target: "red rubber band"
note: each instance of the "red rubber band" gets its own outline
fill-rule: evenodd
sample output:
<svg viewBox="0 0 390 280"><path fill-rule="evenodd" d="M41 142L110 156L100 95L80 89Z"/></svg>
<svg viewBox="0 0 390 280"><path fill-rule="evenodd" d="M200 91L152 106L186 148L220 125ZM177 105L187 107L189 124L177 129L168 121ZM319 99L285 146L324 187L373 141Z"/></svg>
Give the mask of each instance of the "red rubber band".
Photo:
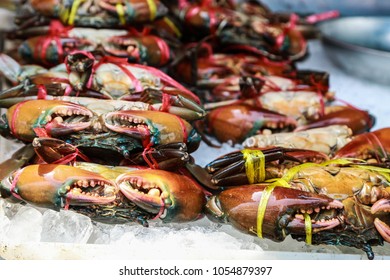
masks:
<svg viewBox="0 0 390 280"><path fill-rule="evenodd" d="M157 220L155 219L161 218L159 217L163 214L165 207L165 203L163 198L161 198L162 204L162 206L161 206L159 211L157 215L153 218L151 219L153 220Z"/></svg>
<svg viewBox="0 0 390 280"><path fill-rule="evenodd" d="M47 90L45 86L46 85L40 84L37 86L38 90L37 99L43 99L43 100L47 99Z"/></svg>
<svg viewBox="0 0 390 280"><path fill-rule="evenodd" d="M23 200L20 195L15 192L16 185L19 178L23 170L24 169L21 169L17 171L14 174L14 176L10 189L11 194L16 198L20 200Z"/></svg>
<svg viewBox="0 0 390 280"><path fill-rule="evenodd" d="M16 130L16 120L18 116L20 108L27 100L26 100L17 104L14 110L13 114L11 118L10 126L10 130L11 134L15 136L17 138L23 140L17 133Z"/></svg>

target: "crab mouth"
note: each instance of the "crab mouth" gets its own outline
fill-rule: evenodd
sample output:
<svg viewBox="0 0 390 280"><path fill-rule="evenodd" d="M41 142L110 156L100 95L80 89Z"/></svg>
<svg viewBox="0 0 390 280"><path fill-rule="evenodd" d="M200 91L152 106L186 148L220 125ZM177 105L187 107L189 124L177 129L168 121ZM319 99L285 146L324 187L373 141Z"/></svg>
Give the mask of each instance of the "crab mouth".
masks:
<svg viewBox="0 0 390 280"><path fill-rule="evenodd" d="M79 180L75 179L65 187L66 191L65 197L65 201L63 203L64 206L69 205L77 206L81 206L99 204L106 204L110 203L114 201L116 197L116 186L111 182L106 180L84 179Z"/></svg>
<svg viewBox="0 0 390 280"><path fill-rule="evenodd" d="M172 201L170 197L170 193L166 189L161 182L152 182L140 176L132 175L127 175L125 174L117 179L118 186L121 192L130 200L136 204L141 208L151 213L156 214L160 213L172 205Z"/></svg>
<svg viewBox="0 0 390 280"><path fill-rule="evenodd" d="M111 112L106 114L105 123L106 127L111 130L123 134L127 134L133 137L141 139L149 135L153 128L150 123L145 118L128 114L121 112Z"/></svg>
<svg viewBox="0 0 390 280"><path fill-rule="evenodd" d="M46 122L45 128L51 136L57 136L66 135L74 132L83 130L89 127L92 122L92 118L93 114L88 110L82 107L70 106L72 107L64 106L58 106L53 110L46 116L44 121Z"/></svg>

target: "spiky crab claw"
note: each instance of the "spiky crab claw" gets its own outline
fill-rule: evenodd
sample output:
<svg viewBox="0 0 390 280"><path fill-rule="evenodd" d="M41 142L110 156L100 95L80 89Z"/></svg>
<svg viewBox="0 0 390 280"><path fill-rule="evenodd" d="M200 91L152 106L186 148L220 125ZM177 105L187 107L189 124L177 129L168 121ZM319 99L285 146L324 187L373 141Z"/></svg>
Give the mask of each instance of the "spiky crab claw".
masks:
<svg viewBox="0 0 390 280"><path fill-rule="evenodd" d="M138 139L142 140L145 146L182 142L187 143L190 152L198 147L200 139L190 124L179 117L165 112L147 111L138 111L131 110L127 111L108 112L104 117L105 126L109 129L120 134L125 134Z"/></svg>
<svg viewBox="0 0 390 280"><path fill-rule="evenodd" d="M37 135L37 132L55 137L69 134L86 129L91 125L91 120L94 114L89 110L82 106L68 102L49 100L30 100L13 106L7 111L6 116L8 122L7 127L4 127L2 133L6 135L7 131L15 137L23 141L32 142Z"/></svg>
<svg viewBox="0 0 390 280"><path fill-rule="evenodd" d="M205 194L202 189L191 180L185 176L162 170L139 170L124 174L118 177L116 182L121 192L131 201L141 208L149 212L154 214L163 221L180 222L195 220L202 216L202 210L206 202Z"/></svg>
<svg viewBox="0 0 390 280"><path fill-rule="evenodd" d="M28 203L43 207L57 209L65 208L66 209L75 206L88 206L109 204L115 200L118 191L116 185L111 181L103 177L96 173L70 166L53 164L46 164L44 165L30 165L16 172L1 182L2 197L7 197L14 196Z"/></svg>
<svg viewBox="0 0 390 280"><path fill-rule="evenodd" d="M249 137L261 133L265 129L269 129L277 132L289 130L296 128L297 124L296 120L290 117L271 111L265 109L261 109L241 103L239 104L234 104L220 107L210 111L207 117L208 123L208 129L211 135L212 134L221 142L225 142L230 141L234 143L240 143Z"/></svg>

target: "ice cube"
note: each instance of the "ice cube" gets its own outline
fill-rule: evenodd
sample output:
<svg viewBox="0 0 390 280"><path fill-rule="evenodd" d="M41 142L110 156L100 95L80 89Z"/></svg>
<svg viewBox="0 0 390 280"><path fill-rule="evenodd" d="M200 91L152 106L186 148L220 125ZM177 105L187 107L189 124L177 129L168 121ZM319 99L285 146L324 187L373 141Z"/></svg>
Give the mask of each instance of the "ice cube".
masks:
<svg viewBox="0 0 390 280"><path fill-rule="evenodd" d="M4 240L6 237L6 233L7 233L9 229L10 221L5 212L5 202L4 200L0 200L0 236L0 240Z"/></svg>
<svg viewBox="0 0 390 280"><path fill-rule="evenodd" d="M47 210L43 215L42 233L41 240L43 242L50 242L73 243L87 243L87 242L91 235L93 230L93 226L91 221L89 217L70 211L59 211Z"/></svg>
<svg viewBox="0 0 390 280"><path fill-rule="evenodd" d="M25 206L20 208L18 212L14 215L10 221L9 227L6 233L6 238L10 241L19 243L32 242L39 242L41 234L42 228L42 215L36 208Z"/></svg>

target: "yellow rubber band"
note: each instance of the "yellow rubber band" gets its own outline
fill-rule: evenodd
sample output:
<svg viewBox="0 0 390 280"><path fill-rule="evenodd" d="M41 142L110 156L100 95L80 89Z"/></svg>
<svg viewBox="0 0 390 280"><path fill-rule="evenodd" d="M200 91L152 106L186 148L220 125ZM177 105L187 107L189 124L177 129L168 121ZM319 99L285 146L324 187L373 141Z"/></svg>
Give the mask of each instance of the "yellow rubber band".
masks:
<svg viewBox="0 0 390 280"><path fill-rule="evenodd" d="M291 188L290 184L285 180L282 178L278 178L276 179L272 179L265 181L268 182L272 182L273 184L287 188Z"/></svg>
<svg viewBox="0 0 390 280"><path fill-rule="evenodd" d="M260 150L255 150L245 149L241 151L243 155L243 157L245 161L245 167L246 175L250 184L262 182L264 182L265 178L265 157L262 151Z"/></svg>
<svg viewBox="0 0 390 280"><path fill-rule="evenodd" d="M163 19L166 24L173 30L176 35L180 38L182 35L180 31L176 26L168 17L164 17Z"/></svg>
<svg viewBox="0 0 390 280"><path fill-rule="evenodd" d="M74 22L76 15L78 9L81 3L85 1L86 0L75 0L72 5L71 10L69 15L68 24L73 26Z"/></svg>
<svg viewBox="0 0 390 280"><path fill-rule="evenodd" d="M265 213L266 207L268 203L269 198L273 190L276 186L276 184L271 184L264 189L263 192L261 199L258 206L257 221L257 235L259 238L263 238L262 231L262 227Z"/></svg>
<svg viewBox="0 0 390 280"><path fill-rule="evenodd" d="M304 169L309 167L320 166L319 164L313 163L305 163L293 167L288 170L286 174L282 177L284 180L288 182L292 180L297 173Z"/></svg>
<svg viewBox="0 0 390 280"><path fill-rule="evenodd" d="M157 7L155 2L153 1L155 0L147 0L147 2L150 12L150 20L153 21L156 17L157 11Z"/></svg>
<svg viewBox="0 0 390 280"><path fill-rule="evenodd" d="M332 164L345 165L352 164L355 162L351 161L355 159L351 159L341 158L339 159L334 159L326 161L320 164L320 166L328 166Z"/></svg>
<svg viewBox="0 0 390 280"><path fill-rule="evenodd" d="M306 241L307 244L311 245L312 243L312 226L311 219L309 214L305 213L304 215L305 223Z"/></svg>
<svg viewBox="0 0 390 280"><path fill-rule="evenodd" d="M62 8L60 14L60 18L62 22L66 24L68 20L70 11L68 11L70 10L66 8Z"/></svg>
<svg viewBox="0 0 390 280"><path fill-rule="evenodd" d="M118 14L119 19L121 24L124 25L126 24L125 13L124 9L121 3L117 3L116 6L116 10Z"/></svg>
<svg viewBox="0 0 390 280"><path fill-rule="evenodd" d="M356 167L364 169L371 171L374 171L379 173L384 177L385 177L388 182L390 182L390 169L386 168L385 168L374 166L357 165L353 165L353 167Z"/></svg>

